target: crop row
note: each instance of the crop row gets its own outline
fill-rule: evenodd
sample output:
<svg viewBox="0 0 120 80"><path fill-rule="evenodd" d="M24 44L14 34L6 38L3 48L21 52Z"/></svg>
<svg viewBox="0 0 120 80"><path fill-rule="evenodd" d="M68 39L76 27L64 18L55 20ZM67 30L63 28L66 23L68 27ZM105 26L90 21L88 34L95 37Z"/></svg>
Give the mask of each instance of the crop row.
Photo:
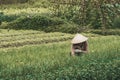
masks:
<svg viewBox="0 0 120 80"><path fill-rule="evenodd" d="M15 36L28 35L36 34L40 34L44 32L39 32L35 31L37 32L23 32L19 33L21 32L17 33L8 33L10 32L0 34L0 37L10 37L13 36L11 37Z"/></svg>
<svg viewBox="0 0 120 80"><path fill-rule="evenodd" d="M71 35L65 35L61 36L53 36L41 37L25 37L18 39L14 39L13 37L13 40L3 41L0 43L2 44L15 42L27 41L34 40L41 40L48 39L48 40L52 38L56 38L67 37L74 37ZM11 37L11 39L12 39L12 38Z"/></svg>
<svg viewBox="0 0 120 80"><path fill-rule="evenodd" d="M37 44L50 43L55 42L64 41L72 39L72 36L60 36L58 37L47 37L43 38L29 39L25 39L16 41L8 42L4 42L0 44L0 48L4 48L13 47L17 47L27 45L29 45L34 44L32 45Z"/></svg>
<svg viewBox="0 0 120 80"><path fill-rule="evenodd" d="M35 34L27 35L23 35L23 34L19 36L11 36L2 38L1 37L0 42L4 43L2 42L8 42L20 40L27 39L34 39L39 38L50 37L54 37L65 36L69 34L60 33L54 32L56 33L51 33L41 34L43 33L39 34Z"/></svg>

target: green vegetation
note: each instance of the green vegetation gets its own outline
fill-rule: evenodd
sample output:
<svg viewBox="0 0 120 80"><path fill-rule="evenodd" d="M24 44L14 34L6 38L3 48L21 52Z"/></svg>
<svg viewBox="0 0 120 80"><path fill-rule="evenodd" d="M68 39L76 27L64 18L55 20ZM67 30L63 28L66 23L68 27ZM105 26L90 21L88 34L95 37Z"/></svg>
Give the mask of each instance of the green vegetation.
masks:
<svg viewBox="0 0 120 80"><path fill-rule="evenodd" d="M59 17L60 17L70 20L79 25L79 28L83 27L86 28L93 28L97 29L102 28L103 30L113 28L120 28L120 27L118 27L114 25L113 24L114 20L117 24L120 22L116 21L115 21L118 16L119 18L120 14L119 15L120 11L120 4L118 0L111 1L105 0L96 0L98 1L94 0L64 0L66 1L60 0L50 0L52 1L54 14Z"/></svg>
<svg viewBox="0 0 120 80"><path fill-rule="evenodd" d="M14 21L7 25L10 25L5 28L9 28L13 29L11 28L16 29L40 29L47 28L49 26L53 26L57 25L64 24L64 21L58 18L53 18L53 19L49 17L43 16L30 16L26 17L22 17Z"/></svg>
<svg viewBox="0 0 120 80"><path fill-rule="evenodd" d="M9 33L8 31L6 35L4 31L1 31L0 37L0 41L3 43L0 44L0 48L16 47L27 45L41 44L45 43L49 43L56 42L65 41L71 39L72 39L73 36L69 34L61 33L57 32L51 33L46 33L38 31L32 31L28 32L27 30L27 32L22 30L18 32L21 32L19 33L15 33L18 31L10 30Z"/></svg>
<svg viewBox="0 0 120 80"><path fill-rule="evenodd" d="M95 29L97 30L91 30L87 31L89 32L101 35L120 35L120 30L118 29L109 29L105 31L101 31L100 29Z"/></svg>
<svg viewBox="0 0 120 80"><path fill-rule="evenodd" d="M120 58L119 52L120 54L120 48L119 46L120 42L118 41L120 38L119 36L100 36L96 35L96 37L90 37L96 34L85 34L84 32L84 35L89 36L89 41L88 39L89 45L89 53L81 56L77 56L73 57L69 55L70 51L70 39L73 38L73 35L62 33L47 33L36 31L29 30L25 31L21 30L15 31L17 30L10 30L9 32L6 30L1 30L0 33L0 41L3 41L0 45L5 44L11 43L11 45L6 47L5 46L0 47L0 75L0 79L7 80L7 79L16 80L30 80L30 79L34 80L38 79L43 80L52 80L56 79L60 80L62 79L73 80L82 80L86 79L95 80L95 79L99 80L106 80L110 79L115 80L119 80L120 76L120 65L120 61L119 56ZM42 38L43 39L42 44L37 43L39 45L35 45L37 41L41 42ZM22 44L25 40L28 44ZM34 42L32 44L28 43L30 42ZM13 46L13 44L14 43L17 45ZM46 44L46 41L48 41L48 44ZM28 46L31 45L33 46Z"/></svg>
<svg viewBox="0 0 120 80"><path fill-rule="evenodd" d="M113 26L114 24L115 28L120 28L120 17L116 18L115 18Z"/></svg>
<svg viewBox="0 0 120 80"><path fill-rule="evenodd" d="M12 3L8 5L1 5L0 8L0 28L4 28L21 29L31 29L40 30L48 32L52 32L57 31L61 32L72 33L81 32L87 29L102 29L102 33L106 33L107 29L112 29L116 28L118 29L120 28L119 25L120 24L119 17L119 12L120 6L118 1L113 1L113 2L105 0L101 0L97 1L96 0L86 1L80 2L79 0L73 1L66 0L64 3L62 0L49 0L51 1L43 0L26 0L24 4L17 4L21 2L14 0L12 1L16 4ZM96 5L97 4L99 5Z"/></svg>
<svg viewBox="0 0 120 80"><path fill-rule="evenodd" d="M77 0L21 0L0 0L0 80L119 80L120 78L120 39L120 5L119 0L81 0L83 1ZM89 54L84 54L80 56L70 56L71 40L74 36L75 33L80 33L88 37L89 49Z"/></svg>

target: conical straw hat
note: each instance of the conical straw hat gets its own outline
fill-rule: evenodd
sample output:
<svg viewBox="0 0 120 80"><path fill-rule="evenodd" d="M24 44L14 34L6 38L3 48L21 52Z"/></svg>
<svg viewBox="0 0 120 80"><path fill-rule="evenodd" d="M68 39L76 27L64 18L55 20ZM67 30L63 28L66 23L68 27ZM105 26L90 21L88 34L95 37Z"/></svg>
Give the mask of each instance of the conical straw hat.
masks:
<svg viewBox="0 0 120 80"><path fill-rule="evenodd" d="M73 38L71 43L74 44L81 43L85 41L87 41L88 38L80 34L76 34L74 38Z"/></svg>

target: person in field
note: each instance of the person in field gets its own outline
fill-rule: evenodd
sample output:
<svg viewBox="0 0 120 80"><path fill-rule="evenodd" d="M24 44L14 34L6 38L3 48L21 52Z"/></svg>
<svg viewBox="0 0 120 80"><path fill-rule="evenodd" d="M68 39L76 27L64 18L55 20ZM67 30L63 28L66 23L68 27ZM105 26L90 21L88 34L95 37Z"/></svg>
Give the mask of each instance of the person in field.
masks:
<svg viewBox="0 0 120 80"><path fill-rule="evenodd" d="M87 53L88 51L88 43L87 42L88 38L80 34L76 34L74 38L73 37L71 44L72 42L71 49L71 55L80 55L84 53Z"/></svg>

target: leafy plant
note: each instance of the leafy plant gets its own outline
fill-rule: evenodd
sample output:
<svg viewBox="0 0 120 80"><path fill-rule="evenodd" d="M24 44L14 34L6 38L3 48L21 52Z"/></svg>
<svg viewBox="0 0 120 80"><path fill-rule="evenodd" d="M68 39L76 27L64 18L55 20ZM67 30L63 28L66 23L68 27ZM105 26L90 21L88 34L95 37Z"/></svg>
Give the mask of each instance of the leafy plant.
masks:
<svg viewBox="0 0 120 80"><path fill-rule="evenodd" d="M64 21L62 19L56 18L52 18L44 16L40 16L39 15L35 16L30 16L18 18L18 19L10 23L7 27L7 28L18 29L37 29L35 30L39 29L43 29L48 27L49 26L57 25L64 24Z"/></svg>
<svg viewBox="0 0 120 80"><path fill-rule="evenodd" d="M120 28L120 17L114 19L114 24L113 25L114 27L112 28Z"/></svg>

